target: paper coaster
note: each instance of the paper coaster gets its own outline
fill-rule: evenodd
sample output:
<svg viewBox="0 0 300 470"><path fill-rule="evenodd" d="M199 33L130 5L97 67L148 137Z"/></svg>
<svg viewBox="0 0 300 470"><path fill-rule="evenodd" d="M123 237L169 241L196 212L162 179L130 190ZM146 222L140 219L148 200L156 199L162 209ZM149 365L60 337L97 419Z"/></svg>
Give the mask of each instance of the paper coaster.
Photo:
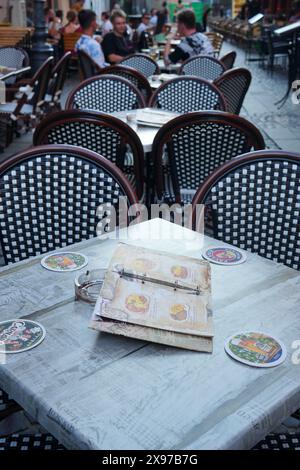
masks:
<svg viewBox="0 0 300 470"><path fill-rule="evenodd" d="M236 265L241 264L245 262L247 258L246 254L240 250L235 248L219 247L215 246L211 247L205 249L202 254L203 258L204 258L213 263L221 265Z"/></svg>
<svg viewBox="0 0 300 470"><path fill-rule="evenodd" d="M87 257L81 253L69 252L62 252L58 253L45 256L41 261L41 265L45 268L52 271L59 272L65 272L74 271L82 268L87 265L88 261Z"/></svg>
<svg viewBox="0 0 300 470"><path fill-rule="evenodd" d="M41 343L45 339L46 332L43 326L34 321L23 319L14 319L0 322L0 352L10 354L23 352L32 349Z"/></svg>
<svg viewBox="0 0 300 470"><path fill-rule="evenodd" d="M286 349L283 343L277 339L264 333L252 332L243 332L232 336L225 342L225 351L232 357L238 361L251 366L267 368L270 367L274 367L282 363L286 358Z"/></svg>

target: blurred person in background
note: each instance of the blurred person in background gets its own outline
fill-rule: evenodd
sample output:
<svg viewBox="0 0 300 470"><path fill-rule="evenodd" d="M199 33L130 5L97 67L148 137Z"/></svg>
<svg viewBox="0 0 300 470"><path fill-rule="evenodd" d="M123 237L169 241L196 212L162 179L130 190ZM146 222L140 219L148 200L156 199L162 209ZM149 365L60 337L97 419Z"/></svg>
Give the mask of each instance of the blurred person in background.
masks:
<svg viewBox="0 0 300 470"><path fill-rule="evenodd" d="M68 11L66 16L67 20L67 24L62 28L62 32L66 34L77 32L81 32L81 28L78 22L78 16L75 10L71 10L69 11Z"/></svg>
<svg viewBox="0 0 300 470"><path fill-rule="evenodd" d="M84 9L79 12L78 17L79 23L82 29L82 34L75 46L75 51L82 50L85 52L102 68L106 66L103 52L100 43L93 37L95 32L98 28L98 25L96 19L96 13L91 10L86 10Z"/></svg>
<svg viewBox="0 0 300 470"><path fill-rule="evenodd" d="M130 38L127 27L126 18L126 14L121 10L113 10L110 19L113 26L113 30L105 35L103 41L102 46L106 61L112 64L118 63L125 57L135 52L134 45Z"/></svg>
<svg viewBox="0 0 300 470"><path fill-rule="evenodd" d="M208 38L204 34L197 32L196 25L196 19L194 11L191 9L186 9L177 14L177 33L168 35L168 40L164 52L164 61L166 65L173 63L182 62L195 55L199 55L200 54L213 56L214 52L214 48ZM171 52L171 40L177 35L185 38L175 48L173 52Z"/></svg>
<svg viewBox="0 0 300 470"><path fill-rule="evenodd" d="M102 12L101 16L102 24L101 28L102 34L103 37L113 29L113 26L110 20L110 16L108 12Z"/></svg>

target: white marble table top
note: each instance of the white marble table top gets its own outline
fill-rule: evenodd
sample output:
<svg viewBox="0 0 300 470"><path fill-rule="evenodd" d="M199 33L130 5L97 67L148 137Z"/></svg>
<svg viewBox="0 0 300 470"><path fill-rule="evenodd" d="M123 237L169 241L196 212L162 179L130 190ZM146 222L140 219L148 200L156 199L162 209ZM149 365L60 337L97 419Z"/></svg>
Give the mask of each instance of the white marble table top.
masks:
<svg viewBox="0 0 300 470"><path fill-rule="evenodd" d="M40 256L0 269L0 320L29 317L43 324L47 332L45 340L37 347L27 352L6 357L6 364L0 365L0 386L5 390L51 433L70 449L249 449L300 406L300 366L292 363L293 341L300 339L300 272L249 253L246 263L233 267L212 265L212 292L215 329L213 354L198 353L100 333L87 328L93 307L86 303L74 300L74 278L80 271L68 273L57 273L45 270L40 264ZM224 351L224 341L229 335L246 330L269 332L283 341L287 348L288 356L285 362L276 368L262 369L246 366L230 358ZM159 218L131 228L129 243L155 248L178 254L201 257L203 237ZM76 250L85 253L89 259L88 269L107 267L117 241L92 239L74 246ZM204 238L205 245L212 244L212 239Z"/></svg>

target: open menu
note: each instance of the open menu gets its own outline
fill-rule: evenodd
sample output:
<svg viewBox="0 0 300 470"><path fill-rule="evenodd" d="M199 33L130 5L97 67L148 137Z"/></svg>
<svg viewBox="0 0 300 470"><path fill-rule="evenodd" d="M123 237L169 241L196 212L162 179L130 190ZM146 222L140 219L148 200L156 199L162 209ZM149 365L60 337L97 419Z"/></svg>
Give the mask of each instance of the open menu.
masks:
<svg viewBox="0 0 300 470"><path fill-rule="evenodd" d="M179 114L152 108L146 108L142 109L136 109L136 122L140 125L155 127L160 127L165 124L172 119L178 116Z"/></svg>
<svg viewBox="0 0 300 470"><path fill-rule="evenodd" d="M162 252L124 244L119 244L115 251L106 274L100 294L95 307L90 327L105 332L197 351L212 352L213 342L213 324L211 304L211 276L209 263L205 261L182 256L177 256Z"/></svg>

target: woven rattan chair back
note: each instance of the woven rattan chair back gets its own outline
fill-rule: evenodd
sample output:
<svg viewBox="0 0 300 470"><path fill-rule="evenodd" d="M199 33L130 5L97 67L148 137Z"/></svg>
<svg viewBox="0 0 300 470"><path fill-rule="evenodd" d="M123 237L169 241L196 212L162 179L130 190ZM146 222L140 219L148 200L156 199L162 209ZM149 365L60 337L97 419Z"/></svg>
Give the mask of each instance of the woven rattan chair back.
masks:
<svg viewBox="0 0 300 470"><path fill-rule="evenodd" d="M200 187L193 200L193 214L196 215L196 204L206 204L212 209L214 237L223 241L258 254L264 257L283 264L300 271L300 195L299 191L300 183L300 154L295 154L283 151L268 150L263 152L254 152L243 155L223 165L213 172Z"/></svg>
<svg viewBox="0 0 300 470"><path fill-rule="evenodd" d="M112 65L101 70L100 75L109 74L119 76L124 78L130 81L142 94L147 104L152 94L152 90L148 80L143 74L136 70L131 67L124 66L120 65Z"/></svg>
<svg viewBox="0 0 300 470"><path fill-rule="evenodd" d="M134 191L120 170L105 158L93 152L78 147L53 145L36 147L19 153L8 159L0 165L0 239L5 262L12 263L100 235L115 228L111 224L114 219L112 210L117 207L121 196L127 197L127 203L131 205L137 201Z"/></svg>
<svg viewBox="0 0 300 470"><path fill-rule="evenodd" d="M227 113L217 112L204 112L200 113L191 113L174 119L161 128L155 138L153 145L153 154L155 173L156 191L158 199L168 202L190 202L198 187L212 171L223 163L243 153L253 149L257 150L265 148L264 140L259 130L245 119Z"/></svg>
<svg viewBox="0 0 300 470"><path fill-rule="evenodd" d="M119 65L134 68L148 78L152 75L159 74L160 72L159 68L156 62L151 58L145 54L139 53L135 53L137 54L132 54L126 57L119 62Z"/></svg>
<svg viewBox="0 0 300 470"><path fill-rule="evenodd" d="M179 73L183 75L187 75L196 76L204 79L213 81L219 77L224 73L226 69L224 64L214 57L202 55L198 55L190 58L185 61L182 65L180 69Z"/></svg>
<svg viewBox="0 0 300 470"><path fill-rule="evenodd" d="M68 97L66 104L66 109L75 109L88 110L108 113L136 109L145 106L144 98L139 90L130 82L124 78L113 75L102 75L87 79L73 89Z"/></svg>
<svg viewBox="0 0 300 470"><path fill-rule="evenodd" d="M33 145L63 144L76 145L93 151L103 156L119 167L126 175L136 190L138 197L141 197L143 192L144 170L144 158L143 147L137 135L131 127L117 118L108 115L78 110L68 110L51 114L41 122L35 131L33 138ZM131 156L132 164L127 166L126 157L129 153Z"/></svg>
<svg viewBox="0 0 300 470"><path fill-rule="evenodd" d="M183 113L200 111L205 110L226 110L226 104L223 96L216 86L205 80L197 77L187 76L181 76L163 84L154 92L150 101L149 106L155 107L174 112Z"/></svg>
<svg viewBox="0 0 300 470"><path fill-rule="evenodd" d="M217 87L222 93L226 101L227 107L228 112L235 114L239 114L245 98L247 92L250 86L252 78L251 72L249 70L242 68L235 69L231 69L226 72L214 82Z"/></svg>

